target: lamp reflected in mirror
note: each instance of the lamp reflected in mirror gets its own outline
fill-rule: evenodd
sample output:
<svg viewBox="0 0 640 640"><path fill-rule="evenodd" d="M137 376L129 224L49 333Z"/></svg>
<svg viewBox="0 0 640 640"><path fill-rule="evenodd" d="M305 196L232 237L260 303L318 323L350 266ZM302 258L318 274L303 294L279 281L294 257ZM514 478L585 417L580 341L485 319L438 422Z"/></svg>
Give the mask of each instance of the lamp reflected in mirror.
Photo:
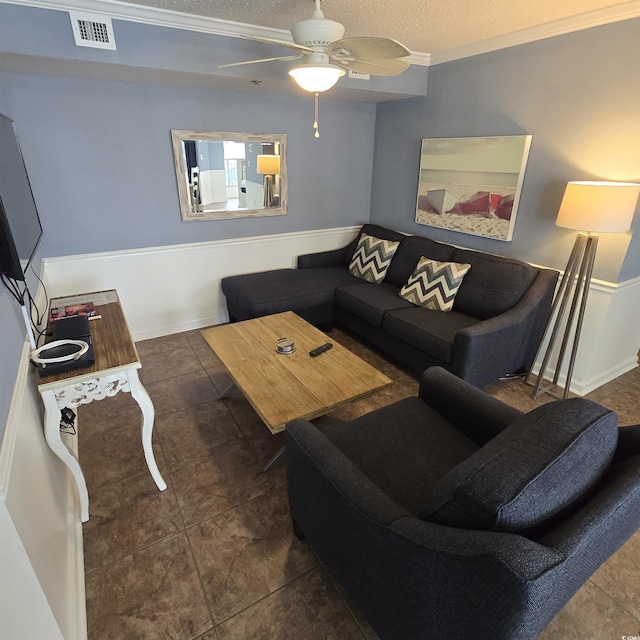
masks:
<svg viewBox="0 0 640 640"><path fill-rule="evenodd" d="M257 156L257 173L264 176L264 208L271 208L279 204L279 196L278 189L276 185L276 179L280 172L280 156L262 154Z"/></svg>
<svg viewBox="0 0 640 640"><path fill-rule="evenodd" d="M171 134L182 221L221 219L252 216L286 215L287 180L286 175L286 134L262 134L227 132L209 132L172 130Z"/></svg>

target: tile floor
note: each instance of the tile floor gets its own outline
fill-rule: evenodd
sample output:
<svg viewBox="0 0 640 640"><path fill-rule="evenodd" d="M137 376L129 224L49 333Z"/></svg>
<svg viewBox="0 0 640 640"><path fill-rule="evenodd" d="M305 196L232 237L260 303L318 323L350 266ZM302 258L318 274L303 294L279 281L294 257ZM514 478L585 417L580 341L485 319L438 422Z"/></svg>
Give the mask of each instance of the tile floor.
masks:
<svg viewBox="0 0 640 640"><path fill-rule="evenodd" d="M140 412L127 393L79 408L80 456L89 487L91 519L83 526L89 640L183 639L216 640L371 640L377 637L307 548L292 535L288 514L284 465L262 474L261 467L283 443L283 435L272 436L245 400L238 395L216 402L217 392L228 382L223 369L197 330L138 343L143 380L156 408L154 452L169 489L159 493L146 467L139 438ZM617 554L604 564L540 635L541 640L617 640L640 633L640 531ZM417 379L335 328L330 337L341 342L393 378L393 386L368 399L343 408L331 415L348 419L417 392ZM635 370L598 389L590 397L619 412L621 425L640 423L640 370ZM489 384L488 392L526 411L549 399L531 400L531 390L520 378Z"/></svg>

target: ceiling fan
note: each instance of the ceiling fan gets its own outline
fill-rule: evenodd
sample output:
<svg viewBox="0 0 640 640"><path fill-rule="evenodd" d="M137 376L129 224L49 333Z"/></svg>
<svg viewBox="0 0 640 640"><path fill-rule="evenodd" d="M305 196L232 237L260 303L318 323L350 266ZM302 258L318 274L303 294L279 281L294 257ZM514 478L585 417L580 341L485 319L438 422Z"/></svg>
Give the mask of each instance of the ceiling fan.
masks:
<svg viewBox="0 0 640 640"><path fill-rule="evenodd" d="M249 36L252 40L284 46L299 51L299 55L283 56L219 65L221 67L227 67L273 61L283 61L300 59L306 56L305 62L289 71L289 74L302 89L314 93L323 92L333 87L341 76L345 75L345 69L372 75L385 76L394 76L408 68L409 63L401 58L408 56L411 52L403 45L393 39L377 37L365 37L343 38L345 29L340 23L326 19L320 7L320 0L315 0L315 9L311 18L294 24L291 30L293 43L274 39Z"/></svg>

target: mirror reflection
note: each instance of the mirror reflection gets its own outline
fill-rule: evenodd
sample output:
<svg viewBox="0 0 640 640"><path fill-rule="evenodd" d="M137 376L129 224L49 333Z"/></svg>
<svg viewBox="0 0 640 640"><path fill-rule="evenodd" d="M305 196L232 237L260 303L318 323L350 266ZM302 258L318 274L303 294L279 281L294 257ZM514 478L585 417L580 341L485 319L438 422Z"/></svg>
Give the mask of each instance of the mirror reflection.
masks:
<svg viewBox="0 0 640 640"><path fill-rule="evenodd" d="M286 215L286 135L227 132L209 132L172 130L171 133L182 220L223 219L259 215Z"/></svg>

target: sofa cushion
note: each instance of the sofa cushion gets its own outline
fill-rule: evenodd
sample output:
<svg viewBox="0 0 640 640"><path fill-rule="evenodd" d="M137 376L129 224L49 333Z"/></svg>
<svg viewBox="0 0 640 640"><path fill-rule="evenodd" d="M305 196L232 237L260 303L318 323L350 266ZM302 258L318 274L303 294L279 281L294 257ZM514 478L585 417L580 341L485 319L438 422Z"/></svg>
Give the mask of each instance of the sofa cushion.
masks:
<svg viewBox="0 0 640 640"><path fill-rule="evenodd" d="M421 257L414 271L399 293L400 297L418 306L443 312L449 312L453 308L454 300L465 275L472 265L452 262L441 262L425 257Z"/></svg>
<svg viewBox="0 0 640 640"><path fill-rule="evenodd" d="M406 236L402 240L400 245L397 250L386 276L385 281L401 287L406 283L422 256L427 256L432 259L440 261L450 261L453 251L453 246L434 241L429 238L418 236Z"/></svg>
<svg viewBox="0 0 640 640"><path fill-rule="evenodd" d="M518 260L467 250L454 249L451 260L462 263L470 263L472 267L461 286L455 301L455 309L481 319L486 319L504 312L513 307L530 287L538 272L534 267Z"/></svg>
<svg viewBox="0 0 640 640"><path fill-rule="evenodd" d="M457 332L477 323L476 319L461 313L454 311L444 314L438 311L410 305L406 308L390 310L383 317L382 326L384 330L423 351L428 353L444 363L450 363L453 344Z"/></svg>
<svg viewBox="0 0 640 640"><path fill-rule="evenodd" d="M408 308L413 305L398 297L398 287L386 283L378 284L364 283L340 287L336 292L335 301L336 306L344 308L372 324L380 326L384 315L389 310L401 308Z"/></svg>
<svg viewBox="0 0 640 640"><path fill-rule="evenodd" d="M429 493L420 517L432 522L455 527L510 532L523 531L544 523L569 508L592 488L609 466L617 444L617 418L614 412L581 397L545 404L518 419L466 460L449 471Z"/></svg>
<svg viewBox="0 0 640 640"><path fill-rule="evenodd" d="M373 283L380 283L384 280L387 270L396 251L400 243L399 242L382 239L362 233L349 265L349 271L352 275Z"/></svg>

